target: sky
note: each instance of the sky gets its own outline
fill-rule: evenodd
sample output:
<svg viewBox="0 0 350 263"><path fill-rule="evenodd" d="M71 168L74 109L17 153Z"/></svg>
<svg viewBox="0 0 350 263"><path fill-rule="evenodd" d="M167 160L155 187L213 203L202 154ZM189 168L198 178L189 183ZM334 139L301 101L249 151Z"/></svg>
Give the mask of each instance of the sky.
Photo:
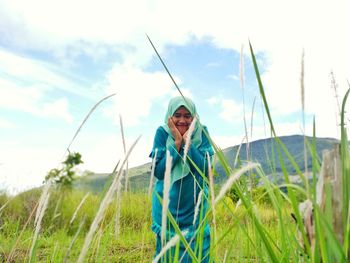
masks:
<svg viewBox="0 0 350 263"><path fill-rule="evenodd" d="M72 0L51 1L47 0L0 0L0 188L10 192L16 192L40 185L49 170L60 166L65 157L66 149L83 120L98 101L111 94L116 94L101 103L92 113L70 147L70 152L81 152L83 162L78 171L111 172L118 161L124 158L120 120L122 120L127 149L141 135L140 139L130 156L129 167L151 162L149 155L157 127L163 125L167 104L170 98L179 94L148 41L146 34L150 37L182 92L196 103L201 123L206 125L215 143L223 149L241 143L247 132L249 141L270 137L270 132L267 117L263 107L249 49L249 41L253 46L277 135L312 134L312 121L316 119L316 136L339 138L339 106L347 89L350 73L349 2L336 0L328 1L204 1L131 0L127 1L111 0L88 1ZM304 76L304 126L301 93L301 72ZM304 70L300 69L304 53Z"/></svg>

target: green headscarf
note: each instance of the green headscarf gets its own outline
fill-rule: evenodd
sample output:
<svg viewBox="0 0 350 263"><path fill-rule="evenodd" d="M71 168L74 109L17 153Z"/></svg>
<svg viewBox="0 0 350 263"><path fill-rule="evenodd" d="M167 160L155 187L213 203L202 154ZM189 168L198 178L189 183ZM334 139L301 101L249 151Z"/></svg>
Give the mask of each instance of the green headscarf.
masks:
<svg viewBox="0 0 350 263"><path fill-rule="evenodd" d="M168 118L174 115L174 114L179 107L183 106L191 113L192 117L196 117L196 121L195 125L194 130L191 137L191 144L196 147L200 146L202 142L202 128L200 124L195 105L192 100L186 97L178 96L173 98L169 101L168 108L167 112L165 116L165 124L163 127L168 134L169 135L167 139L166 146L167 149L175 148L176 150L175 144L175 140L168 126ZM187 160L180 159L173 167L171 173L171 184L180 179L186 176L190 171L189 165Z"/></svg>

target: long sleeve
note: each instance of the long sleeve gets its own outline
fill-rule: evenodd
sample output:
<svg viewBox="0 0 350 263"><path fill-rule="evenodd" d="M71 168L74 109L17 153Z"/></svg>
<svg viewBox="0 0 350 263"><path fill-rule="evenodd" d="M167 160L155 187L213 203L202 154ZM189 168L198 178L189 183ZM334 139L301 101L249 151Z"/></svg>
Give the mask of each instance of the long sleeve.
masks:
<svg viewBox="0 0 350 263"><path fill-rule="evenodd" d="M196 146L191 145L189 149L188 156L196 165L198 168L206 172L207 175L207 160L206 153L208 153L210 157L214 154L213 151L212 147L206 135L203 132L202 137L202 142L199 148L195 147ZM196 168L191 165L192 171L196 170ZM208 133L207 129L205 126L204 128L205 130L208 135Z"/></svg>
<svg viewBox="0 0 350 263"><path fill-rule="evenodd" d="M200 188L204 189L204 194L207 195L207 187L199 173L195 167L190 164L190 172L187 166L186 174L173 182L169 191L169 202L168 209L173 216L180 229L188 229L193 227L193 222L194 212ZM153 147L150 157L153 158L156 156L154 175L158 180L155 185L152 197L152 230L157 234L161 233L162 217L162 205L159 201L158 197L163 197L163 182L165 169L168 134L162 127L157 129ZM188 156L198 167L198 168L207 174L207 167L206 153L208 152L211 157L213 155L213 151L208 139L206 137L205 133L202 133L201 143L197 148L194 143L189 149ZM172 176L176 175L176 168L184 169L179 162L183 162L182 158L183 154L183 146L179 152L174 148L167 146L173 159L172 166ZM209 226L206 222L204 233L204 236L210 236L210 231ZM204 198L202 205L203 212L205 215L207 207L206 202ZM175 233L175 231L169 222L168 232ZM155 153L157 148L157 155Z"/></svg>
<svg viewBox="0 0 350 263"><path fill-rule="evenodd" d="M157 179L162 180L164 179L165 168L166 164L166 143L168 136L167 132L161 127L159 127L156 132L156 134L154 140L153 147L152 151L150 155L151 158L154 158L155 154L155 150L157 149L157 153L156 158L154 174ZM173 161L172 162L173 165L179 160L180 156L176 149L174 148L170 148L169 151Z"/></svg>

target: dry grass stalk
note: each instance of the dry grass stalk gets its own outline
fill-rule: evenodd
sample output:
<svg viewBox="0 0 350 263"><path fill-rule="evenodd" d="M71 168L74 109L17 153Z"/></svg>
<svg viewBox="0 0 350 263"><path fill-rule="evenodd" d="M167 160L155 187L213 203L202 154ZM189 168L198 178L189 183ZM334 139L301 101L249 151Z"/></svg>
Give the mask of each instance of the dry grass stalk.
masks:
<svg viewBox="0 0 350 263"><path fill-rule="evenodd" d="M199 208L201 204L202 198L203 190L201 190L198 195L198 197L195 208L193 220L193 226L195 226L196 220L199 213Z"/></svg>
<svg viewBox="0 0 350 263"><path fill-rule="evenodd" d="M20 242L18 241L22 239L21 238L26 228L34 214L37 208L39 203L36 203L35 207L34 208L30 214L22 229L15 242L15 243L12 248L10 252L6 261L6 263L14 262L12 260L12 257L14 253L18 243Z"/></svg>
<svg viewBox="0 0 350 263"><path fill-rule="evenodd" d="M333 214L333 222L331 223L334 233L338 240L341 245L344 241L344 235L346 227L346 219L342 216L344 204L343 202L347 202L345 204L346 207L349 200L343 199L341 194L342 194L343 181L341 164L342 166L342 159L340 155L340 145L336 144L331 150L327 150L323 151L323 156L321 169L319 177L317 184L317 190L321 190L322 197L317 197L317 200L320 200L319 206L323 211L327 211L327 202L329 201L331 204L331 210ZM327 185L331 186L332 191L328 194L326 190Z"/></svg>
<svg viewBox="0 0 350 263"><path fill-rule="evenodd" d="M85 220L82 220L79 225L78 229L72 240L65 256L63 262L68 262L69 256L75 242L78 237L79 234L85 222Z"/></svg>
<svg viewBox="0 0 350 263"><path fill-rule="evenodd" d="M114 233L116 238L118 238L119 234L119 230L120 230L119 226L120 222L120 213L121 205L122 187L122 183L123 175L121 174L120 178L119 176L118 182L116 186L116 189L113 190L116 191L116 210L114 222ZM114 174L117 170L120 160L119 160L113 171Z"/></svg>
<svg viewBox="0 0 350 263"><path fill-rule="evenodd" d="M236 212L239 207L242 203L242 201L243 200L239 199L236 204L234 212Z"/></svg>
<svg viewBox="0 0 350 263"><path fill-rule="evenodd" d="M93 251L94 249L95 256L95 260L93 261L98 262L98 257L100 249L102 236L103 236L103 230L101 226L100 225L99 231L97 233L97 243L94 248Z"/></svg>
<svg viewBox="0 0 350 263"><path fill-rule="evenodd" d="M83 247L81 251L77 262L83 263L81 262L83 262L90 244L93 237L96 231L98 226L104 215L104 213L112 199L115 189L117 189L118 180L122 173L124 165L125 165L130 154L139 140L141 136L139 136L130 148L121 166L119 171L116 176L115 176L111 185L104 197L101 203L98 211L91 225L88 233L86 236Z"/></svg>
<svg viewBox="0 0 350 263"><path fill-rule="evenodd" d="M207 153L208 171L209 179L209 183L211 200L212 214L213 216L212 221L213 219L214 235L214 242L216 239L216 218L215 201L214 184L213 171L212 173L210 158L209 154Z"/></svg>
<svg viewBox="0 0 350 263"><path fill-rule="evenodd" d="M61 215L62 214L58 212L62 199L62 195L60 195L58 200L57 200L55 208L51 221L55 220L55 219Z"/></svg>
<svg viewBox="0 0 350 263"><path fill-rule="evenodd" d="M245 136L247 144L246 151L247 156L247 160L249 160L249 141L247 124L246 120L245 105L245 99L244 90L245 86L244 77L244 50L243 52L244 47L243 45L241 46L240 61L239 69L240 75L240 82L242 90L242 94L243 110L243 117L245 132Z"/></svg>
<svg viewBox="0 0 350 263"><path fill-rule="evenodd" d="M54 260L56 256L56 252L57 252L59 246L59 242L57 240L55 243L53 252L51 254L51 258L50 262L54 262L56 260Z"/></svg>
<svg viewBox="0 0 350 263"><path fill-rule="evenodd" d="M33 252L36 242L37 238L38 237L41 226L42 219L45 213L46 209L47 208L50 194L48 193L45 197L44 201L43 202L42 207L39 214L36 222L36 226L33 239L32 242L31 248L29 254L29 262L33 261L32 260ZM39 211L39 206L38 209Z"/></svg>
<svg viewBox="0 0 350 263"><path fill-rule="evenodd" d="M49 191L51 184L50 182L47 182L44 187L42 193L40 197L38 206L36 212L35 220L34 221L34 225L36 226L40 215L43 208L45 202L48 197L49 193Z"/></svg>
<svg viewBox="0 0 350 263"><path fill-rule="evenodd" d="M151 195L153 190L153 186L154 176L155 169L156 159L158 150L156 147L154 157L152 161L151 173L149 187L148 191L148 195Z"/></svg>
<svg viewBox="0 0 350 263"><path fill-rule="evenodd" d="M172 158L169 151L167 151L166 154L166 165L164 177L163 197L162 215L162 219L161 238L162 244L164 247L165 243L167 214L169 202L169 197L171 172L172 164Z"/></svg>
<svg viewBox="0 0 350 263"><path fill-rule="evenodd" d="M123 145L124 155L126 155L126 143L125 139L124 132L123 124L121 115L119 115L120 123L121 133L122 137L122 141ZM125 192L129 191L128 190L128 160L126 163L126 168L124 172L125 184Z"/></svg>
<svg viewBox="0 0 350 263"><path fill-rule="evenodd" d="M187 132L187 136L186 141L184 148L184 155L183 159L186 160L186 159L189 149L191 142L191 137L194 130L197 119L197 118L195 115L194 117Z"/></svg>
<svg viewBox="0 0 350 263"><path fill-rule="evenodd" d="M255 107L256 97L254 97L252 108L251 115L250 131L251 132L250 134L250 138L254 137L253 136L253 127L254 113Z"/></svg>
<svg viewBox="0 0 350 263"><path fill-rule="evenodd" d="M239 146L235 156L233 167L233 170L237 165L240 151L244 141L246 138L246 136L244 136Z"/></svg>
<svg viewBox="0 0 350 263"><path fill-rule="evenodd" d="M115 236L116 240L118 238L120 231L120 220L121 208L122 190L122 183L123 175L122 173L120 177L119 177L117 185L115 190L116 192L116 206L115 223L114 228ZM114 173L115 173L119 164L120 160L119 160L113 172Z"/></svg>
<svg viewBox="0 0 350 263"><path fill-rule="evenodd" d="M177 244L180 240L180 238L178 234L177 234L171 238L165 245L157 256L153 259L152 263L154 263L158 262L161 258L169 249ZM182 235L186 235L187 233L187 231L183 231L182 234Z"/></svg>
<svg viewBox="0 0 350 263"><path fill-rule="evenodd" d="M148 35L146 33L146 36L148 39L157 56L162 64L164 68L167 72L172 81L180 94L183 98L185 100L186 104L188 104L186 98L181 91L173 77L167 67L162 59L153 43Z"/></svg>
<svg viewBox="0 0 350 263"><path fill-rule="evenodd" d="M302 53L301 66L300 84L301 90L301 96L302 114L303 127L304 139L304 164L305 174L308 174L307 153L306 145L305 128L305 89L304 78L305 74L304 69L304 49Z"/></svg>
<svg viewBox="0 0 350 263"><path fill-rule="evenodd" d="M112 94L103 98L94 105L89 112L77 130L69 144L63 156L64 156L67 151L69 152L69 149L75 139L80 131L82 127L85 123L92 113L97 107L99 105L104 101L111 97L115 95L116 94ZM63 160L63 157L62 158Z"/></svg>
<svg viewBox="0 0 350 263"><path fill-rule="evenodd" d="M120 231L120 222L121 208L122 190L122 185L121 181L122 177L121 175L118 181L117 189L116 194L116 207L115 224L115 234L116 238L118 238Z"/></svg>
<svg viewBox="0 0 350 263"><path fill-rule="evenodd" d="M340 125L339 120L340 115L341 117L341 109L339 100L338 89L338 85L336 81L335 76L333 71L330 72L331 84L331 88L333 89L337 107L337 112L335 112L335 116L336 124L337 127ZM336 135L340 135L339 134L338 128L337 130L338 134Z"/></svg>
<svg viewBox="0 0 350 263"><path fill-rule="evenodd" d="M338 85L336 81L335 76L333 71L330 72L331 82L331 87L334 91L334 95L336 99L337 108L338 110L338 114L336 115L340 116L341 114L341 109L339 100L338 89ZM337 124L338 126L338 123Z"/></svg>
<svg viewBox="0 0 350 263"><path fill-rule="evenodd" d="M239 68L240 78L241 88L244 89L244 82L245 84L244 77L244 45L242 45L241 48L240 59L240 63Z"/></svg>
<svg viewBox="0 0 350 263"><path fill-rule="evenodd" d="M223 263L227 262L226 261L227 256L227 252L228 252L226 248L223 260Z"/></svg>
<svg viewBox="0 0 350 263"><path fill-rule="evenodd" d="M303 202L299 204L298 208L300 213L301 214L307 238L310 243L312 250L314 249L315 241L315 234L313 218L313 207L312 202L308 199ZM303 244L303 239L300 231L298 231L298 241L302 246Z"/></svg>
<svg viewBox="0 0 350 263"><path fill-rule="evenodd" d="M9 199L4 203L5 204L1 206L0 211L1 212L7 205L12 199L13 198Z"/></svg>
<svg viewBox="0 0 350 263"><path fill-rule="evenodd" d="M302 53L301 68L300 84L301 86L301 98L302 110L304 113L305 109L305 93L304 76L304 49Z"/></svg>
<svg viewBox="0 0 350 263"><path fill-rule="evenodd" d="M71 225L73 222L78 212L86 200L90 193L88 192L82 199L81 201L74 212L72 217L69 223Z"/></svg>
<svg viewBox="0 0 350 263"><path fill-rule="evenodd" d="M251 170L260 166L260 164L256 163L248 163L248 164L244 166L236 172L232 174L223 186L222 186L218 195L215 199L215 204L217 204L225 195L228 190L230 190L230 189L234 182L240 178L240 176L246 172Z"/></svg>

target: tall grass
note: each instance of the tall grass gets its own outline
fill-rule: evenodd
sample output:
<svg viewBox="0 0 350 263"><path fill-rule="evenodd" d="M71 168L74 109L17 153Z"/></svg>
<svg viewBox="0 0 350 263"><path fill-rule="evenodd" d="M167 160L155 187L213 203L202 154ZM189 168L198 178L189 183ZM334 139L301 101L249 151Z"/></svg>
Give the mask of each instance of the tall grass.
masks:
<svg viewBox="0 0 350 263"><path fill-rule="evenodd" d="M170 200L169 195L171 184L171 179L170 173L171 175L172 162L172 158L169 151L167 151L166 154L166 164L164 178L164 185L163 189L164 189L163 195L162 210L162 219L161 232L161 236L162 246L165 246L165 242L167 227L167 217L168 207Z"/></svg>
<svg viewBox="0 0 350 263"><path fill-rule="evenodd" d="M302 224L301 216L297 207L297 202L293 193L293 191L288 191L288 196L290 199L293 211L296 214L298 226L301 231L305 249L306 255L303 253L310 261L318 261L321 259L326 262L329 260L333 261L334 260L341 262L349 260L349 251L344 240L344 251L341 251L339 241L335 237L334 229L332 229L331 221L327 221L327 217L332 216L340 216L338 215L331 215L332 211L328 210L328 215L324 214L318 203L313 202L316 231L318 235L316 239L315 249L311 250L310 242L307 238L305 230ZM341 119L342 119L341 126L341 152L342 174L342 181L343 189L342 193L338 193L338 195L342 196L343 209L342 218L343 216L344 236L345 240L349 239L346 232L346 224L348 216L347 210L349 206L349 191L350 187L349 180L349 165L350 161L349 156L349 150L346 127L344 121L345 105L350 89L349 89L345 95L342 106ZM254 66L261 94L263 98L265 109L268 115L271 129L277 142L294 165L292 156L289 155L288 151L283 144L278 138L274 129L272 120L260 76L252 47L250 44L251 53ZM312 200L315 200L317 195L316 191L310 190L303 174L299 172L300 177L304 182L305 190L309 196L314 196ZM314 159L316 157L315 148L314 146L311 153ZM326 230L325 235L322 233L320 223ZM317 170L318 166L315 161L313 164L313 169ZM328 194L325 199L329 200L332 198L332 194ZM324 239L326 239L329 246L325 246ZM289 184L287 177L285 181ZM330 247L334 248L331 250L328 248ZM287 190L291 190L290 186Z"/></svg>
<svg viewBox="0 0 350 263"><path fill-rule="evenodd" d="M182 243L193 262L200 262L204 259L214 262L346 262L350 260L349 250L350 242L350 159L345 112L345 107L350 88L342 101L341 118L341 137L340 146L342 187L340 195L342 203L342 240L339 240L331 221L336 215L332 214L331 191L330 185L326 183L323 190L327 199L325 209L319 205L319 191L316 183L320 168L320 162L316 152L315 140L305 143L312 159L313 183L309 186L306 178L275 131L272 117L253 49L250 44L251 56L264 109L273 135L276 152L268 153L277 155L282 168L285 181L283 185L276 185L269 180L259 164L244 161L241 167L237 162L231 167L222 150L218 148L207 133L208 139L212 142L215 153L213 171L208 159L209 167L198 167L187 157L190 164L194 165L207 184L214 179L206 178L204 168L216 175L215 166L220 164L227 175L227 180L220 189L211 189L211 195L205 194L203 190L199 192L193 222L197 227L193 237L188 237L186 232L182 231L167 208L167 190L170 186L169 181L165 182L164 200L160 200L164 208L162 221L169 221L175 231L175 235L163 243L163 253L173 250L172 257L169 262L180 262L178 255L178 246ZM8 262L38 261L71 262L145 262L156 261L161 258L161 254L154 258L155 238L151 230L151 202L147 194L129 192L124 195L119 208L117 206L118 200L113 199L125 165L136 140L119 169L113 171L113 180L107 189L99 195L91 194L88 199L85 192L72 191L63 193L59 190L50 189L50 199L46 198L49 192L46 188L38 203L41 191L34 191L11 198L0 198L0 258ZM301 198L312 206L315 237L315 242L311 243L303 223L303 213L299 211ZM238 180L247 175L253 169L260 177L262 191L255 194L249 189L247 180ZM201 254L204 237L204 226L215 219L212 229L211 252L205 256ZM284 161L283 155L287 156L304 183L300 186L292 184L289 180ZM120 229L119 238L115 238L115 225L113 221L120 208L119 225ZM226 194L233 190L239 198L239 203L235 203ZM209 205L205 214L200 205L205 200ZM168 157L167 173L172 163ZM291 212L295 215L296 222L290 217ZM314 139L316 135L316 127L314 123ZM56 202L62 195L62 202ZM32 225L35 220L37 229ZM301 240L296 236L299 231ZM33 218L37 210L37 217ZM285 187L287 192L281 190Z"/></svg>
<svg viewBox="0 0 350 263"><path fill-rule="evenodd" d="M315 224L321 223L328 230L324 236L317 236L318 242L312 248L303 223L303 216L299 210L299 204L296 193L305 194L305 198L314 196L316 193L309 186L308 181L305 175L298 166L286 147L279 138L275 130L272 117L253 49L249 43L251 56L264 108L268 118L272 135L275 141L278 159L282 168L285 181L284 185L287 189L287 194L283 193L278 186L272 184L261 169L256 169L264 183L264 187L273 207L275 208L278 219L277 227L278 231L277 237L272 237L261 222L261 218L256 209L256 205L251 195L245 193L243 188L237 183L233 186L249 216L250 221L253 226L253 232L245 231L246 235L252 246L256 251L257 258L274 262L280 261L305 260L313 262L318 260L335 259L341 261L346 259L348 252L348 238L345 238L343 246L344 251L340 251L339 247L341 247L330 224L316 202L313 202L314 211L316 219ZM344 235L346 235L348 227L346 222L348 221L349 195L349 177L347 173L350 167L349 154L349 149L344 122L344 107L348 92L345 96L343 105L341 131L342 129L341 146L342 152L341 156L342 160L343 191L343 221L346 225ZM283 157L284 154L287 157L300 177L303 183L302 187L296 186L290 183ZM231 187L234 182L239 178L239 174L235 177L230 177L216 198L215 203L218 204L220 200ZM222 153L214 144L214 149L220 163L228 175L232 168L228 166ZM148 38L150 42L161 62L176 86L179 89L162 59L150 39ZM302 107L304 112L304 86L303 81L304 71L302 58L302 75L301 79L302 101ZM288 218L290 212L294 213L296 220L296 225L284 223ZM320 239L325 237L328 243L334 250L326 250ZM301 246L295 235L296 230L300 231L302 239L302 244ZM311 155L316 159L315 147L311 149ZM319 164L314 162L314 171L317 172ZM227 212L234 214L234 209ZM196 260L195 256L191 255L192 260ZM215 206L211 206L211 210L215 210ZM189 245L184 241L184 245Z"/></svg>
<svg viewBox="0 0 350 263"><path fill-rule="evenodd" d="M154 156L152 160L151 171L150 175L150 179L148 191L149 196L151 196L153 190L154 178L155 166L158 150L156 147L155 151Z"/></svg>
<svg viewBox="0 0 350 263"><path fill-rule="evenodd" d="M140 138L141 137L138 137L127 153L118 173L115 176L112 183L102 201L100 205L100 207L90 227L90 229L85 239L85 241L82 249L79 256L78 261L79 262L83 262L90 244L95 233L101 221L108 206L112 200L113 195L116 189L119 182L120 177L123 172L124 165L125 165L131 152Z"/></svg>

